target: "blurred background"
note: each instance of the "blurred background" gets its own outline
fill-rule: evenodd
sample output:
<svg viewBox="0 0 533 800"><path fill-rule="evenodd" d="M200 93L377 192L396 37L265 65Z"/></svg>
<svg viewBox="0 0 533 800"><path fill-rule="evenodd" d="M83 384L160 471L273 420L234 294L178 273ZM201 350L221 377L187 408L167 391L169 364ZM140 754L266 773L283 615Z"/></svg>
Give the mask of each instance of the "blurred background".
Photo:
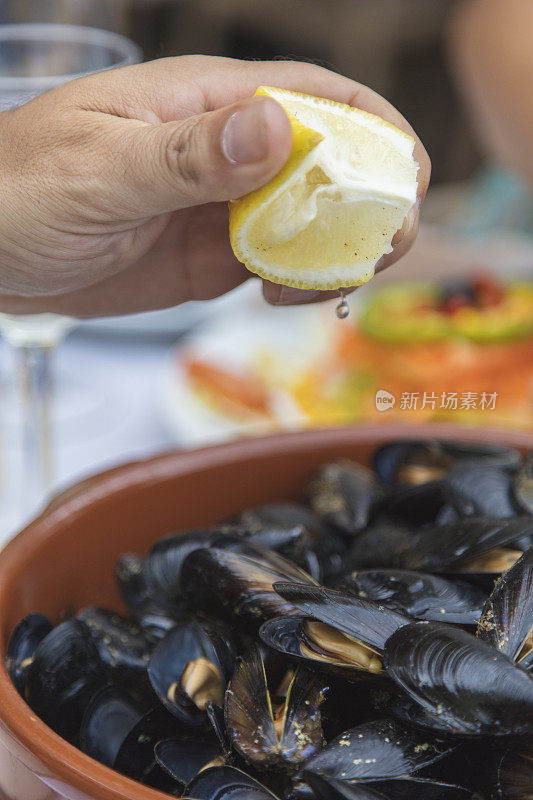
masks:
<svg viewBox="0 0 533 800"><path fill-rule="evenodd" d="M145 59L189 53L215 54L248 59L292 58L316 62L368 85L391 101L411 123L427 148L433 163L432 185L423 212L419 243L401 263L350 299L352 313L347 323L335 320L334 304L308 309L267 309L255 279L224 299L130 318L74 323L54 355L48 427L48 484L38 499L98 469L171 446L193 446L234 436L308 425L444 419L498 427L533 428L533 291L530 284L533 270L533 212L526 178L483 134L483 113L477 114L465 70L460 16L467 0L93 0L0 0L0 24L43 22L87 25L120 33L139 45ZM5 340L2 346L2 408L0 534L4 536L35 510L35 500L24 499L23 419L16 388L17 357ZM382 319L393 320L384 331Z"/></svg>

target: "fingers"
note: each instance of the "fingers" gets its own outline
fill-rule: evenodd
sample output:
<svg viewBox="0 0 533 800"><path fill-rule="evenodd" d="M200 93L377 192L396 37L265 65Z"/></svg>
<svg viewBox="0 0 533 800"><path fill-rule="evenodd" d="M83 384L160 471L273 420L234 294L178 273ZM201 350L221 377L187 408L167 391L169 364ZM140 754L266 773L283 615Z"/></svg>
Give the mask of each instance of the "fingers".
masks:
<svg viewBox="0 0 533 800"><path fill-rule="evenodd" d="M236 199L266 183L281 169L289 155L292 143L292 134L289 119L281 106L270 98L252 98L221 109L163 125L145 125L131 130L127 128L119 141L122 161L131 197L138 197L139 212L151 215L174 211L211 202L218 202Z"/></svg>

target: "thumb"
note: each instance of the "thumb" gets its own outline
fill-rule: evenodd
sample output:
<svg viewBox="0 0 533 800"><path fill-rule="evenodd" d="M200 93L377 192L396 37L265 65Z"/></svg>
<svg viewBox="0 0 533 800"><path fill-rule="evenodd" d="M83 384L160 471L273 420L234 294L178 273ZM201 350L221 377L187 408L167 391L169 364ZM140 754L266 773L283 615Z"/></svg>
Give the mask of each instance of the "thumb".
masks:
<svg viewBox="0 0 533 800"><path fill-rule="evenodd" d="M136 129L124 143L127 149L128 177L135 196L141 200L143 213L162 213L202 204L235 199L263 185L279 171L289 156L292 144L292 134L290 122L282 106L271 98L250 98L231 106L178 121Z"/></svg>

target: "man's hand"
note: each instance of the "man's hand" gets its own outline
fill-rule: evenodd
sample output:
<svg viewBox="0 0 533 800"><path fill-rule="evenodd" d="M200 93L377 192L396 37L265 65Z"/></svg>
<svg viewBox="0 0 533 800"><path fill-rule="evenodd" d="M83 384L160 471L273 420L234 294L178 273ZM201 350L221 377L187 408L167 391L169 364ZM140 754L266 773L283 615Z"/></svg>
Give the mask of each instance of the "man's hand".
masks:
<svg viewBox="0 0 533 800"><path fill-rule="evenodd" d="M251 98L259 84L268 84L334 99L375 113L414 135L409 125L393 107L370 89L322 68L298 62L246 62L214 57L182 56L100 73L61 86L20 107L0 114L0 310L13 313L57 312L77 316L119 314L172 306L191 299L208 299L229 291L251 275L234 257L229 244L227 202L268 182L285 163L291 148L291 125L282 107L270 98ZM409 248L416 235L418 210L416 206L383 264L393 263ZM264 293L271 302L304 302L317 294L266 284ZM414 155L419 164L419 201L426 193L430 170L429 158L418 138Z"/></svg>

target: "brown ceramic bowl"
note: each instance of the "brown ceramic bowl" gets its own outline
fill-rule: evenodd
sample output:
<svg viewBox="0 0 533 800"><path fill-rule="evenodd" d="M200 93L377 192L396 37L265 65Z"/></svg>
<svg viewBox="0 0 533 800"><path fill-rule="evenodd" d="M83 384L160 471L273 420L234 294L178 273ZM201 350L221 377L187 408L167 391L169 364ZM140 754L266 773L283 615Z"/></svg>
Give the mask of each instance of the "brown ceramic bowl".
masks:
<svg viewBox="0 0 533 800"><path fill-rule="evenodd" d="M114 563L119 555L128 551L144 554L152 543L166 533L209 524L231 516L244 508L270 500L298 499L311 473L326 460L345 456L366 463L375 446L388 439L427 436L493 441L526 448L533 447L533 435L467 430L445 425L413 428L396 426L315 431L249 440L188 452L174 452L111 470L77 485L60 496L0 554L0 792L6 800L51 800L62 797L72 800L161 800L169 796L153 791L110 770L69 745L37 718L16 692L3 666L7 641L16 623L26 614L38 610L56 621L64 611L92 603L122 608L113 581Z"/></svg>

